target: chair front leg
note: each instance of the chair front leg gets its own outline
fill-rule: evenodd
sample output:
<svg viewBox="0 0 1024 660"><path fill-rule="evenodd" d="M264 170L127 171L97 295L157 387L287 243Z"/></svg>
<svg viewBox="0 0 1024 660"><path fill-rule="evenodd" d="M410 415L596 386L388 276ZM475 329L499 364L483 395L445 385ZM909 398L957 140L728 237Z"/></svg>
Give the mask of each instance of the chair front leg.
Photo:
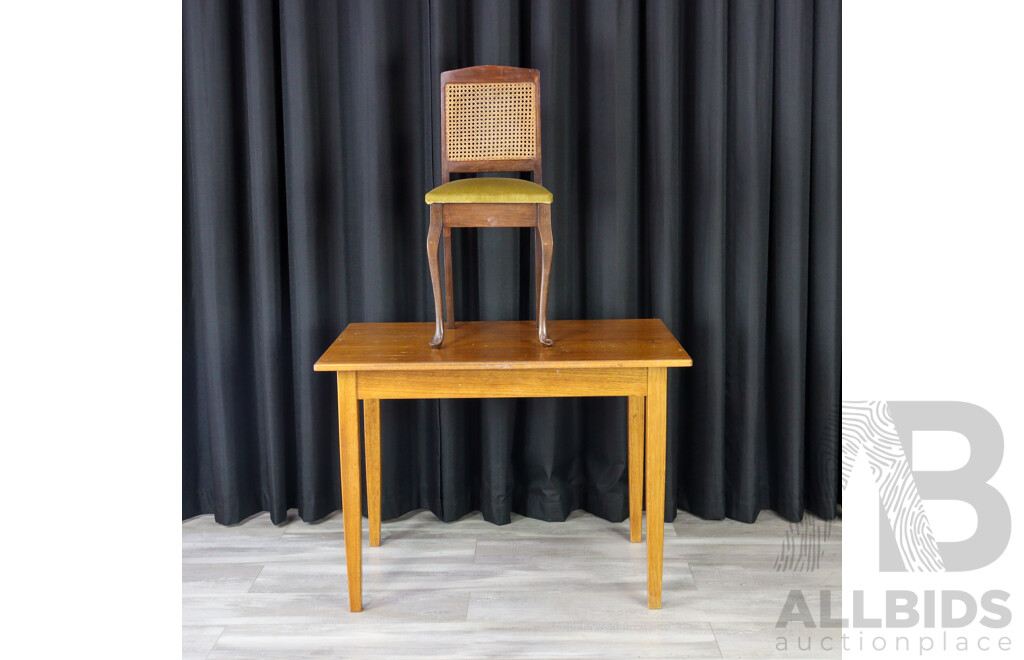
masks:
<svg viewBox="0 0 1024 660"><path fill-rule="evenodd" d="M541 247L541 238L539 226L533 228L534 246L534 259L535 271L534 275L535 291L535 311L537 315L538 323L540 318L540 295L543 257ZM538 220L541 205L538 204Z"/></svg>
<svg viewBox="0 0 1024 660"><path fill-rule="evenodd" d="M434 299L436 326L434 336L430 342L430 347L439 348L444 339L444 332L440 277L438 257L438 251L442 229L442 204L431 204L430 209L430 222L427 240L427 254Z"/></svg>
<svg viewBox="0 0 1024 660"><path fill-rule="evenodd" d="M538 233L540 238L542 258L540 285L540 291L538 303L538 321L539 341L546 346L553 346L553 341L549 338L546 327L548 298L552 260L553 242L550 214L550 204L541 204L538 219Z"/></svg>

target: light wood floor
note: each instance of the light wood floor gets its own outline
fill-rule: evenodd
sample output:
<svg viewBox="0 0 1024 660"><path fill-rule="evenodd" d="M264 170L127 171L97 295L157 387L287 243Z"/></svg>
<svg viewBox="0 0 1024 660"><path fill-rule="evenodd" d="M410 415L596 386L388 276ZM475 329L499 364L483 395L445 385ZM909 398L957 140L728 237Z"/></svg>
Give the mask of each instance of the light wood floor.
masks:
<svg viewBox="0 0 1024 660"><path fill-rule="evenodd" d="M182 525L183 651L184 658L428 658L534 657L539 658L681 658L840 657L837 631L791 624L787 629L774 628L790 589L802 589L817 620L820 590L831 590L832 616L840 616L841 564L841 522L827 523L808 515L800 525L791 524L765 511L755 524L702 520L683 512L665 530L663 610L647 610L645 545L628 543L628 522L614 524L577 510L565 523L548 523L517 516L506 526L493 526L476 513L448 525L426 511L383 523L381 548L369 548L363 519L363 613L348 612L341 515L313 525L295 519L275 527L265 513L232 527L218 526L210 515L190 519ZM775 570L784 545L790 558L804 559L803 570ZM786 636L790 650L781 653L776 647L779 636ZM822 651L823 636L834 638L833 652Z"/></svg>

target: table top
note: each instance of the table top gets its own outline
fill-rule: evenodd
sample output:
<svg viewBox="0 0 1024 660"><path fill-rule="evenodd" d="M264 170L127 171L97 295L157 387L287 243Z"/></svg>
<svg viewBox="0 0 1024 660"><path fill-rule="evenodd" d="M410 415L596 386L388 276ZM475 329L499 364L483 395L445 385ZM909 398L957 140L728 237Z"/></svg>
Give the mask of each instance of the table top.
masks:
<svg viewBox="0 0 1024 660"><path fill-rule="evenodd" d="M618 319L614 320L568 320L548 322L548 332L555 345L546 348L538 342L536 321L484 322L458 323L454 329L446 329L443 346L436 350L428 345L434 331L434 323L354 323L349 325L313 366L316 371L491 369L646 367L691 367L693 361L660 319Z"/></svg>

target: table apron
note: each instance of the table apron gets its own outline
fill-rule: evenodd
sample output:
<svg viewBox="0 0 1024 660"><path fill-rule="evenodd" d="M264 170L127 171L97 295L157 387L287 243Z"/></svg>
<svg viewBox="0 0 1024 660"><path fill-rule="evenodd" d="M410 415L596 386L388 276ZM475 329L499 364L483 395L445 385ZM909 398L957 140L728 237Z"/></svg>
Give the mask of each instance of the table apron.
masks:
<svg viewBox="0 0 1024 660"><path fill-rule="evenodd" d="M358 371L356 379L357 399L436 399L461 398L560 397L611 396L647 396L648 369L644 367L614 368L506 369L473 369Z"/></svg>

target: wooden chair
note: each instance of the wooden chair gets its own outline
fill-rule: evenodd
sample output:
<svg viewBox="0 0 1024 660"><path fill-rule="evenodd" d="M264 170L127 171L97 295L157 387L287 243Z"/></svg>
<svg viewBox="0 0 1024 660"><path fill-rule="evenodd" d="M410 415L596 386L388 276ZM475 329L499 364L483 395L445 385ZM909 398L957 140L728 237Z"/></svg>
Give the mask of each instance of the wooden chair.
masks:
<svg viewBox="0 0 1024 660"><path fill-rule="evenodd" d="M546 346L553 345L546 328L548 294L553 247L550 212L553 195L541 185L541 146L539 74L538 70L498 66L476 66L441 73L441 145L442 185L426 193L425 200L430 206L430 224L426 243L435 304L436 330L430 345L436 348L442 345L445 327L454 328L451 229L459 227L533 227L535 237L535 279L539 341ZM519 172L533 172L533 182L515 178L469 178L451 182L450 173ZM446 316L442 317L442 304L438 258L439 238L444 237L445 288L444 301Z"/></svg>

